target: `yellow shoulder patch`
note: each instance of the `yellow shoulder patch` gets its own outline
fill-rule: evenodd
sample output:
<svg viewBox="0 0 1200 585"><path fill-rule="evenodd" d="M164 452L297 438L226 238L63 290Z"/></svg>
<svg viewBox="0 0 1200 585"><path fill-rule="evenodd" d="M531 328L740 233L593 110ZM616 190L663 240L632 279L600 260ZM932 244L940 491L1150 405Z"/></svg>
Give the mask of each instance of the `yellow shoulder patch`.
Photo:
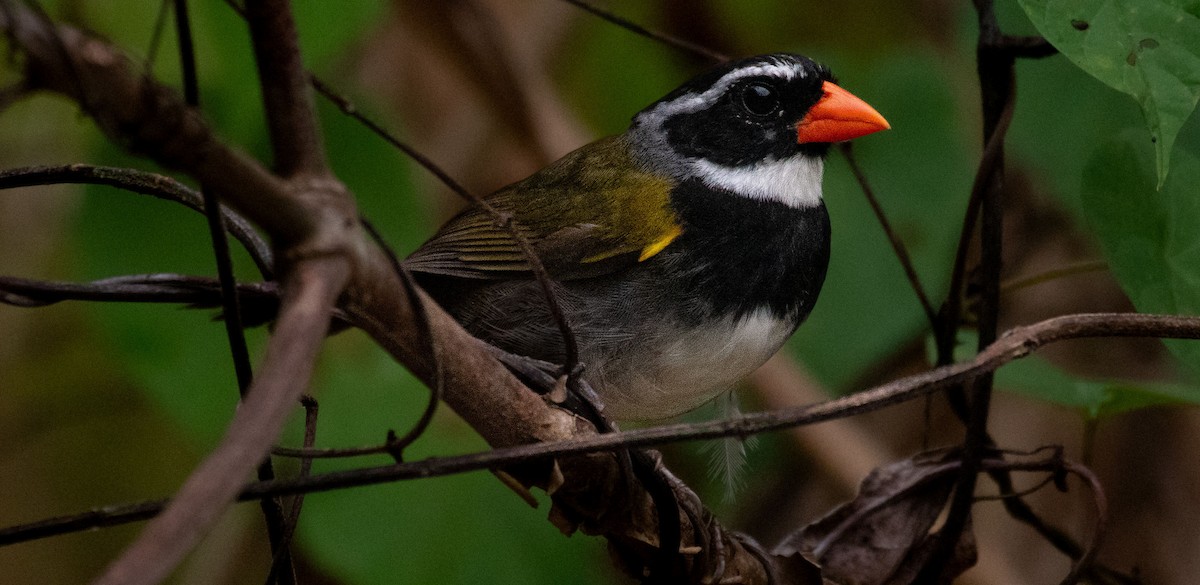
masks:
<svg viewBox="0 0 1200 585"><path fill-rule="evenodd" d="M682 233L682 229L677 225L673 225L669 231L660 238L642 249L641 253L638 260L640 262L647 260L660 252L676 239Z"/></svg>

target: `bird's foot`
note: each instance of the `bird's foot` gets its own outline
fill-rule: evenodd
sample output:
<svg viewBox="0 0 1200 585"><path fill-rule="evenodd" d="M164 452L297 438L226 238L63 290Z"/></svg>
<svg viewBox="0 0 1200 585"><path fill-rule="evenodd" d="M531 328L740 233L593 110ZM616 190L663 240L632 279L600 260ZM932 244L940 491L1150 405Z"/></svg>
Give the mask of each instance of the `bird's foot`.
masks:
<svg viewBox="0 0 1200 585"><path fill-rule="evenodd" d="M525 384L553 404L564 408L580 416L595 425L600 432L611 432L616 430L615 425L603 416L603 405L597 393L581 375L585 370L585 364L576 364L569 372L562 366L549 362L514 354L487 344L490 353Z"/></svg>

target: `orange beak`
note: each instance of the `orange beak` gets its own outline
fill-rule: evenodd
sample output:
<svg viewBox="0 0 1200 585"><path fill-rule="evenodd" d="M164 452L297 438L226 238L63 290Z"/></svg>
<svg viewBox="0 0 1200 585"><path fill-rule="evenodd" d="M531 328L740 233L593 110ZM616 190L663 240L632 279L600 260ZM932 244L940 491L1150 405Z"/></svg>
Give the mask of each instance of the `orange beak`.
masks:
<svg viewBox="0 0 1200 585"><path fill-rule="evenodd" d="M845 141L890 128L890 124L873 108L861 99L833 83L825 81L823 85L823 96L797 125L797 133L798 143L832 143Z"/></svg>

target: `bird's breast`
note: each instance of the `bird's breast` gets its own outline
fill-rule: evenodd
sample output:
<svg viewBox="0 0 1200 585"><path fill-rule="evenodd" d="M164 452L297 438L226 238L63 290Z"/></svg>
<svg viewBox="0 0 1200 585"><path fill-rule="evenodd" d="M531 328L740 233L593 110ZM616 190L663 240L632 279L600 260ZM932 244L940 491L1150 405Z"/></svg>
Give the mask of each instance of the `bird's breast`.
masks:
<svg viewBox="0 0 1200 585"><path fill-rule="evenodd" d="M739 380L757 368L779 349L796 328L797 320L778 317L767 306L744 315L696 324L676 324L656 334L657 340L627 354L635 363L610 363L606 366L604 399L607 414L617 419L639 419L646 420L668 418L696 408L723 391L732 389Z"/></svg>

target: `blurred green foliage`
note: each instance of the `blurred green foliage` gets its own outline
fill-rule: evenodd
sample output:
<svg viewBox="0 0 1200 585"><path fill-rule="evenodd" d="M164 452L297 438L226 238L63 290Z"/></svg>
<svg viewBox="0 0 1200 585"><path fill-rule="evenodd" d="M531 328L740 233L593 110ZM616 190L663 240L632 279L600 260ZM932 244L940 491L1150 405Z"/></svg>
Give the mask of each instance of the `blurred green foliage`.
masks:
<svg viewBox="0 0 1200 585"><path fill-rule="evenodd" d="M943 296L981 142L974 68L974 17L966 3L942 16L950 32L924 30L922 16L889 0L857 0L835 10L820 2L712 0L708 5L729 44L745 54L795 50L830 64L844 86L871 103L890 120L895 130L859 141L854 148L935 303ZM1060 57L1020 63L1018 107L1010 136L1010 158L1034 174L1042 189L1082 222L1085 214L1120 280L1140 310L1200 312L1198 203L1200 127L1184 124L1170 179L1156 194L1149 136L1136 104ZM348 583L611 582L614 578L600 540L563 537L537 513L484 473L309 496L299 527L300 546L321 569ZM789 347L829 388L850 391L865 371L926 331L926 319L867 204L839 154L832 155L826 176L826 199L835 225L831 271L814 314ZM202 453L218 439L234 407L235 385L222 331L206 313L165 307L85 305L92 332L77 338L91 349L73 366L96 368L141 390L174 425L157 431ZM71 277L79 280L139 272L213 273L203 219L166 204L102 189L90 189L72 237ZM695 70L670 49L593 18L580 17L554 68L562 95L598 135L621 132L635 112L673 88ZM327 345L314 389L322 405L318 442L325 447L378 443L388 428L403 432L423 407L428 391L360 334L344 333ZM327 105L319 106L334 168L359 198L361 207L401 253L413 249L435 221L413 184L414 168L394 151ZM263 159L269 158L255 74L243 23L219 2L193 2L204 111L225 136ZM1122 382L1078 380L1043 362L1027 362L1002 370L1001 383L1095 416L1164 401L1196 401L1197 389L1189 385L1131 386ZM339 81L339 64L388 12L386 2L304 2L295 3L307 61L316 72ZM148 2L76 3L78 20L144 56L157 17ZM410 454L411 459L484 449L483 442L445 410ZM668 28L666 4L621 0L609 4L615 12L652 26ZM179 78L172 35L165 35L152 68L165 80ZM142 166L88 133L94 162ZM1031 32L1033 27L1013 3L1000 3L1006 32ZM171 487L150 482L113 498L162 497ZM1200 348L1195 343L1170 346L1200 368ZM299 444L299 418L290 425L284 444ZM162 462L146 461L146 476L163 478ZM237 255L240 276L255 278L243 253ZM348 90L367 111L382 109ZM260 348L264 332L251 332L252 345ZM345 465L319 462L317 472Z"/></svg>
<svg viewBox="0 0 1200 585"><path fill-rule="evenodd" d="M1101 241L1113 271L1137 308L1143 312L1200 315L1200 193L1200 140L1185 140L1174 150L1174 171L1158 190L1149 151L1136 135L1122 133L1097 147L1089 161L1084 177L1087 218ZM1200 377L1200 343L1168 340L1166 346Z"/></svg>
<svg viewBox="0 0 1200 585"><path fill-rule="evenodd" d="M1092 380L1070 375L1041 358L1035 356L1014 362L1000 369L996 377L996 384L1031 397L1055 402L1075 409L1087 419L1092 420L1139 408L1161 405L1188 404L1200 404L1200 394L1193 385L1166 383L1136 382L1116 380Z"/></svg>

